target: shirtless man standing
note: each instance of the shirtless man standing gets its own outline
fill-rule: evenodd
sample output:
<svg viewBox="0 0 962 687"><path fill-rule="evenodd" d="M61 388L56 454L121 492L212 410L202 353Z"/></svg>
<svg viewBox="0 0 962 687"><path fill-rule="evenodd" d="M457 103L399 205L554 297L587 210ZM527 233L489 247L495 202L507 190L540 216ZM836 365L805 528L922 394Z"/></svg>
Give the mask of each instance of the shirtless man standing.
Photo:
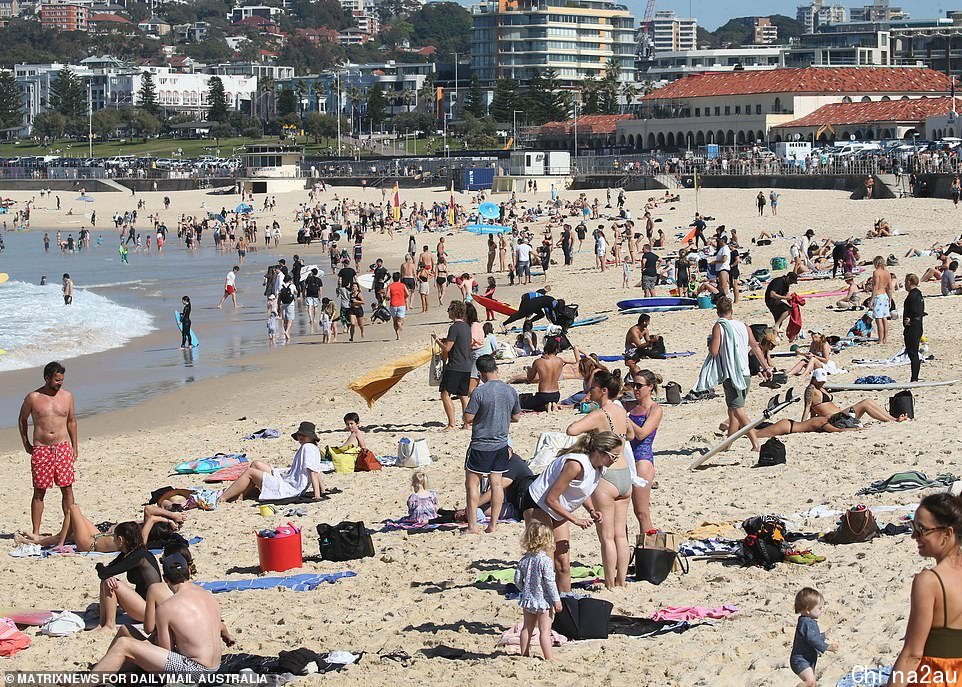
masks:
<svg viewBox="0 0 962 687"><path fill-rule="evenodd" d="M24 400L19 417L19 429L24 449L31 457L31 469L34 489L31 504L32 534L39 535L44 507L45 491L55 484L61 489L64 515L68 514L74 502L72 486L75 480L74 464L78 455L77 424L72 393L62 388L66 369L58 362L51 362L44 367L44 386L28 394ZM28 440L28 422L31 418L33 423L33 441Z"/></svg>
<svg viewBox="0 0 962 687"><path fill-rule="evenodd" d="M874 269L872 280L872 299L871 306L879 344L887 344L887 323L890 313L890 302L893 286L891 275L882 256L876 256L873 262Z"/></svg>
<svg viewBox="0 0 962 687"><path fill-rule="evenodd" d="M556 410L560 400L559 382L561 378L565 361L558 356L559 346L557 339L550 338L545 340L543 350L543 355L530 366L527 371L527 383L538 382L538 392L531 396L525 395L521 400L522 409L537 411L551 411Z"/></svg>
<svg viewBox="0 0 962 687"><path fill-rule="evenodd" d="M127 631L120 631L103 658L93 667L92 673L118 672L127 660L152 673L203 675L216 671L222 659L221 615L218 603L210 592L190 582L191 564L182 553L165 553L163 559L163 577L173 594L156 606L156 644L132 638Z"/></svg>

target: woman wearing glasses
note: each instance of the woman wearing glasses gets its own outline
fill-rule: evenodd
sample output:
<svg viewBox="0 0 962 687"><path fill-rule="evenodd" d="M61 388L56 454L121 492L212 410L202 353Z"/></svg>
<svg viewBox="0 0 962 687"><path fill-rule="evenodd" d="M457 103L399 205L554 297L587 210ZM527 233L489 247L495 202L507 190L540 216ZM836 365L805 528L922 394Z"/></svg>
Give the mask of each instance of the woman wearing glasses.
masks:
<svg viewBox="0 0 962 687"><path fill-rule="evenodd" d="M597 372L588 390L586 399L597 404L598 408L570 425L566 431L569 436L577 436L589 432L609 432L617 436L623 443L621 455L604 473L601 483L592 498L593 507L603 515L603 520L597 527L605 573L606 587L625 586L630 555L627 529L627 513L634 485L638 483L633 456L627 445L632 434L627 412L618 400L622 389L622 381L619 375L608 372Z"/></svg>
<svg viewBox="0 0 962 687"><path fill-rule="evenodd" d="M653 443L664 412L651 396L656 392L661 379L652 371L645 369L638 371L632 376L628 385L632 390L637 402L627 417L631 427L632 436L630 442L637 475L647 482L644 486L633 489L632 500L634 511L639 523L641 532L647 532L654 529L650 507L651 485L655 478Z"/></svg>
<svg viewBox="0 0 962 687"><path fill-rule="evenodd" d="M598 526L604 522L604 516L593 504L592 497L602 480L603 469L611 467L616 461L623 459L623 439L608 431L584 434L569 448L562 450L557 457L531 484L523 495L521 504L526 526L536 519L551 528L555 537L554 565L557 587L562 592L571 591L570 564L570 524L586 529L594 523ZM574 514L583 504L591 519L578 518Z"/></svg>
<svg viewBox="0 0 962 687"><path fill-rule="evenodd" d="M911 591L911 607L902 650L894 664L889 683L890 687L899 687L910 684L923 684L939 687L957 684L962 676L962 548L962 499L951 494L941 493L924 497L915 513L912 529L912 536L922 557L935 559L936 565L919 573L914 579Z"/></svg>

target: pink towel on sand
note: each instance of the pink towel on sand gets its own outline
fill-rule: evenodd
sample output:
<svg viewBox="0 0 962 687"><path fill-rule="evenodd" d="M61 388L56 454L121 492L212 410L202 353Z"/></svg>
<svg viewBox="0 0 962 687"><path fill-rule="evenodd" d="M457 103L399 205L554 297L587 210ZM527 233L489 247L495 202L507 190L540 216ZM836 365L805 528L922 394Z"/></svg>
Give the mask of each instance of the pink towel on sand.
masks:
<svg viewBox="0 0 962 687"><path fill-rule="evenodd" d="M240 477L251 464L246 463L241 463L220 469L203 479L205 483L221 482L234 481Z"/></svg>
<svg viewBox="0 0 962 687"><path fill-rule="evenodd" d="M737 606L729 605L726 605L715 608L711 608L696 606L682 606L676 607L672 606L661 609L651 614L651 619L658 621L688 621L700 619L721 619L738 612Z"/></svg>
<svg viewBox="0 0 962 687"><path fill-rule="evenodd" d="M520 653L520 637L522 626L522 622L520 621L512 627L504 632L501 637L496 646L505 648L506 653L512 654L516 654ZM569 642L568 638L551 630L552 646L559 647ZM531 644L536 647L538 646L540 639L538 628L535 627L532 633Z"/></svg>

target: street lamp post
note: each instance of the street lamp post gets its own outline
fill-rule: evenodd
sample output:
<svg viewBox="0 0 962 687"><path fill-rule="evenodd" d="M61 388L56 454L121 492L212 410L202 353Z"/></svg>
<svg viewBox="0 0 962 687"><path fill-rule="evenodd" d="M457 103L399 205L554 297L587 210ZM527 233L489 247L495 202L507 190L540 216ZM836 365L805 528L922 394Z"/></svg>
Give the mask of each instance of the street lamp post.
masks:
<svg viewBox="0 0 962 687"><path fill-rule="evenodd" d="M337 100L336 109L337 133L337 156L340 156L341 150L341 114L340 91L340 72L335 72Z"/></svg>
<svg viewBox="0 0 962 687"><path fill-rule="evenodd" d="M453 114L457 105L458 95L458 53L454 51L454 96L452 104L450 110L452 114Z"/></svg>
<svg viewBox="0 0 962 687"><path fill-rule="evenodd" d="M521 113L525 112L521 110L513 110L512 114L513 120L513 133L514 145L516 148L518 140L517 121L516 114L520 112Z"/></svg>
<svg viewBox="0 0 962 687"><path fill-rule="evenodd" d="M576 101L574 104L574 111L575 115L574 120L574 154L575 164L577 164L578 154L578 124L579 108L580 104Z"/></svg>

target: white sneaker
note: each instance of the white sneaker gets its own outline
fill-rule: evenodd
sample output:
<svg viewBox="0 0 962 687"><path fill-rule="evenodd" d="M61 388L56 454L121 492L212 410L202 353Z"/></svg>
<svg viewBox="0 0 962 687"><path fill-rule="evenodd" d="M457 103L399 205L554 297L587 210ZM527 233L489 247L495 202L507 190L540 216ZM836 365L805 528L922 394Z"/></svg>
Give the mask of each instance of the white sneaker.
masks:
<svg viewBox="0 0 962 687"><path fill-rule="evenodd" d="M27 557L38 557L42 555L42 550L41 545L29 543L24 543L10 551L9 555L20 558Z"/></svg>

